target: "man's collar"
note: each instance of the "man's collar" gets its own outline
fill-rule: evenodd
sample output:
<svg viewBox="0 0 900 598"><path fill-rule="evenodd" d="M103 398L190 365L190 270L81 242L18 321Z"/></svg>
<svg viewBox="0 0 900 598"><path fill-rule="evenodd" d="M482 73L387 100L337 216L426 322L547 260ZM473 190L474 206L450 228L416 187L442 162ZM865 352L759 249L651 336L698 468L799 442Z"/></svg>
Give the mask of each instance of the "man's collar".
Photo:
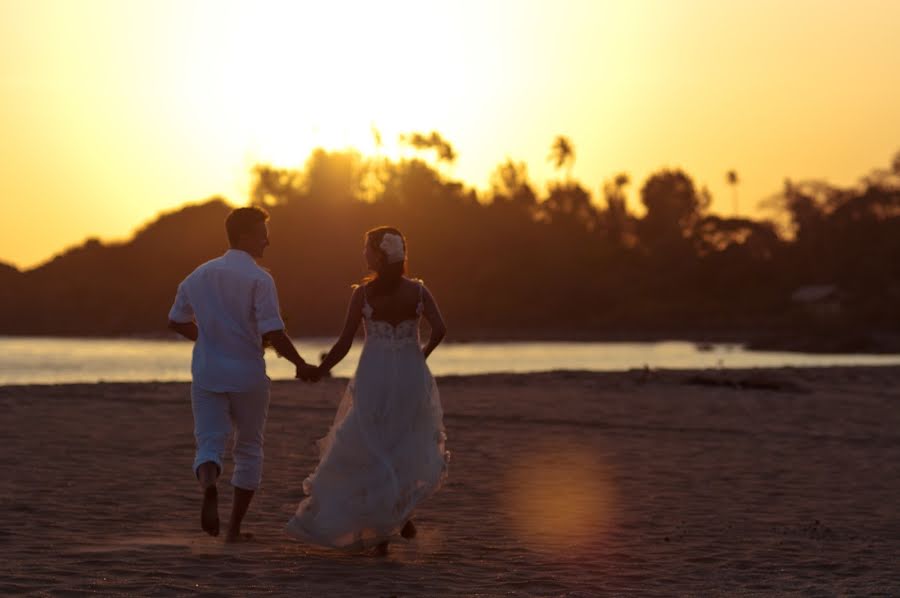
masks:
<svg viewBox="0 0 900 598"><path fill-rule="evenodd" d="M256 259L247 252L243 250L233 248L226 251L225 255L233 258L234 259L242 260L251 262L256 264Z"/></svg>

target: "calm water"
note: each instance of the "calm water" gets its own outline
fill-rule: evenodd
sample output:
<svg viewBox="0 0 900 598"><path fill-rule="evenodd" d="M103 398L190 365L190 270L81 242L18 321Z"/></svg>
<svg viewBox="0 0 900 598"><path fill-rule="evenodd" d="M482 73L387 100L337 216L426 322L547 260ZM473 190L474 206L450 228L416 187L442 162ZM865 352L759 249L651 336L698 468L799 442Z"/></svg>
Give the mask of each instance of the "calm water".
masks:
<svg viewBox="0 0 900 598"><path fill-rule="evenodd" d="M429 360L432 371L437 375L501 372L530 372L564 369L600 371L618 371L644 367L679 369L851 365L900 365L900 355L821 355L794 353L747 351L737 345L714 345L711 350L701 351L691 342L621 343L515 342L511 343L444 343ZM191 343L179 340L140 340L0 337L0 385L116 381L189 381ZM296 346L308 361L318 361L319 354L329 349L334 339L296 339ZM293 378L293 365L267 351L268 373L274 379ZM357 341L350 353L333 371L338 376L352 375L362 342Z"/></svg>

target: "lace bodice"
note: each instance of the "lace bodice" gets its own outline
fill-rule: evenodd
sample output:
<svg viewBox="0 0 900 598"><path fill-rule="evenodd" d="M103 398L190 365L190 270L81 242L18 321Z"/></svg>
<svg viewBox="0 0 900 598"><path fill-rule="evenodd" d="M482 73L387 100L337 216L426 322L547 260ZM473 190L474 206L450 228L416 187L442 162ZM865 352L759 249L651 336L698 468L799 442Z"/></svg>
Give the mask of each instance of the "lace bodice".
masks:
<svg viewBox="0 0 900 598"><path fill-rule="evenodd" d="M417 281L419 285L419 300L416 310L416 317L401 321L395 325L383 320L373 319L373 308L368 302L365 288L363 288L364 305L362 310L367 343L371 341L378 342L385 342L395 345L413 344L418 345L419 341L419 320L424 310L423 291L422 281Z"/></svg>
<svg viewBox="0 0 900 598"><path fill-rule="evenodd" d="M414 319L405 320L399 323L395 326L386 321L374 320L370 318L365 318L366 342L385 342L401 344L408 344L406 343L418 344L419 340L418 335L418 318Z"/></svg>

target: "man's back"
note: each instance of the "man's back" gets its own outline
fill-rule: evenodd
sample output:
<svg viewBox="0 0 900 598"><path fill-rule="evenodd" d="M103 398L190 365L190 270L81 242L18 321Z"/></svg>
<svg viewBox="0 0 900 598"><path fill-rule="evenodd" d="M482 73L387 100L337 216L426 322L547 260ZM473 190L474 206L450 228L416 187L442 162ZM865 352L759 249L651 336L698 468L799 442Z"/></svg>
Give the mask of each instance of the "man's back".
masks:
<svg viewBox="0 0 900 598"><path fill-rule="evenodd" d="M216 392L242 392L259 388L267 383L261 335L285 328L279 311L276 289L272 277L258 266L253 258L245 251L231 249L222 256L201 265L181 283L169 319L179 323L195 319L198 329L198 337L194 347L192 366L193 383L205 389Z"/></svg>

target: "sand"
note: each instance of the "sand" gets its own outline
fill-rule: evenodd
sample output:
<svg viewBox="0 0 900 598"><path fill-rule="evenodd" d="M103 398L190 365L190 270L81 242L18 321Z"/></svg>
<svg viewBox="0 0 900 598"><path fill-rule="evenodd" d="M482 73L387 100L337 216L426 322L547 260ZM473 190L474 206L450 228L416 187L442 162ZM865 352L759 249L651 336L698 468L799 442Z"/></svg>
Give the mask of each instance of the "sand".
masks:
<svg viewBox="0 0 900 598"><path fill-rule="evenodd" d="M281 532L301 497L301 481L316 463L314 441L325 433L345 380L327 380L315 386L275 382L267 436L265 481L244 524L256 541L233 547L199 530L199 492L190 470L194 447L188 384L168 383L0 387L3 454L0 482L0 593L49 595L504 596L668 595L900 594L900 368L844 368L727 372L558 373L444 378L440 381L452 458L448 483L417 512L418 539L392 545L388 558L341 554L300 545ZM222 516L230 506L230 488L221 483Z"/></svg>

